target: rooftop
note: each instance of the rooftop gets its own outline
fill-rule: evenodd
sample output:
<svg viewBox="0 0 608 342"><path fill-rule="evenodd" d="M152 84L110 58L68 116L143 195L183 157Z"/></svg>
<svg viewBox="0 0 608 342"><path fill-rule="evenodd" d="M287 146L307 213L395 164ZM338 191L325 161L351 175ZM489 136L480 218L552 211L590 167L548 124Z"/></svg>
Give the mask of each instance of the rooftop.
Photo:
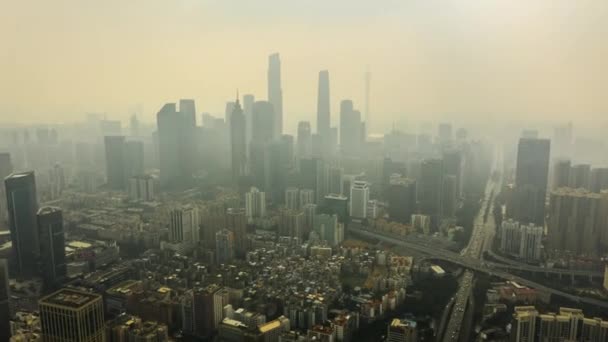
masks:
<svg viewBox="0 0 608 342"><path fill-rule="evenodd" d="M62 289L58 291L45 297L40 300L40 304L51 305L56 305L63 306L68 308L75 309L81 308L97 300L101 300L101 296L96 294L90 293L69 289Z"/></svg>

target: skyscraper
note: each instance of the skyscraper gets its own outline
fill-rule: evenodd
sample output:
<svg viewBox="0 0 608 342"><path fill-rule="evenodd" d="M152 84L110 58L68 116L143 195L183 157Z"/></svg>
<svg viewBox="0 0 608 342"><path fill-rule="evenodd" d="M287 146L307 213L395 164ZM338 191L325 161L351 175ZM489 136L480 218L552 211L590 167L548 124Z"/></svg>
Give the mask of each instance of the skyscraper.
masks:
<svg viewBox="0 0 608 342"><path fill-rule="evenodd" d="M241 108L237 94L237 98L230 118L230 128L232 172L233 180L236 181L240 176L244 176L246 173L246 167L247 159L246 155L247 151L246 142L246 119Z"/></svg>
<svg viewBox="0 0 608 342"><path fill-rule="evenodd" d="M245 117L246 125L246 139L245 139L247 146L247 150L248 152L249 143L251 142L252 136L253 105L255 101L255 96L251 94L247 94L243 96L243 112Z"/></svg>
<svg viewBox="0 0 608 342"><path fill-rule="evenodd" d="M603 190L608 189L608 168L593 168L591 171L590 186L590 190L593 192L599 193Z"/></svg>
<svg viewBox="0 0 608 342"><path fill-rule="evenodd" d="M223 229L216 233L215 239L216 243L216 259L218 264L229 263L234 259L235 253L235 241L234 234L231 230Z"/></svg>
<svg viewBox="0 0 608 342"><path fill-rule="evenodd" d="M144 145L142 141L133 140L125 142L125 172L126 176L125 185L126 190L128 179L132 177L144 175Z"/></svg>
<svg viewBox="0 0 608 342"><path fill-rule="evenodd" d="M367 206L369 199L369 184L364 181L356 181L351 185L350 192L350 217L358 219L365 219L367 216Z"/></svg>
<svg viewBox="0 0 608 342"><path fill-rule="evenodd" d="M535 342L536 321L539 314L535 307L531 306L517 306L513 315L512 324L511 337L511 341L516 342Z"/></svg>
<svg viewBox="0 0 608 342"><path fill-rule="evenodd" d="M344 194L344 169L340 167L330 167L328 171L328 194Z"/></svg>
<svg viewBox="0 0 608 342"><path fill-rule="evenodd" d="M397 319L393 319L388 327L387 332L387 342L414 342L418 341L417 327L417 323L415 321L403 319L404 320Z"/></svg>
<svg viewBox="0 0 608 342"><path fill-rule="evenodd" d="M194 244L198 243L200 239L200 231L198 210L196 208L189 206L182 207L173 209L170 214L170 221L169 234L172 242Z"/></svg>
<svg viewBox="0 0 608 342"><path fill-rule="evenodd" d="M4 227L8 217L7 214L7 198L4 183L4 179L13 172L13 167L11 161L11 157L9 153L0 153L0 227Z"/></svg>
<svg viewBox="0 0 608 342"><path fill-rule="evenodd" d="M180 111L178 112L175 103L166 103L157 114L158 138L158 148L161 186L167 188L183 188L190 185L196 166L196 143L195 139L196 133L196 116L194 100L180 100Z"/></svg>
<svg viewBox="0 0 608 342"><path fill-rule="evenodd" d="M548 239L547 250L568 251L577 255L598 256L600 246L608 247L608 233L605 229L605 224L608 220L608 213L605 209L602 202L608 200L608 194L602 194L591 193L583 189L560 188L551 192L548 210L547 227L547 235Z"/></svg>
<svg viewBox="0 0 608 342"><path fill-rule="evenodd" d="M247 251L247 217L245 208L228 208L226 214L226 228L234 233L235 243L235 251L236 255L240 256L244 256Z"/></svg>
<svg viewBox="0 0 608 342"><path fill-rule="evenodd" d="M17 272L24 276L31 276L37 274L38 268L38 262L40 254L36 215L38 208L35 179L34 172L25 172L23 173L14 173L5 179L5 184L7 199L7 206L9 214L9 228L10 228L13 251L15 255L17 263Z"/></svg>
<svg viewBox="0 0 608 342"><path fill-rule="evenodd" d="M285 190L285 207L289 210L296 210L300 209L299 200L299 188L289 187Z"/></svg>
<svg viewBox="0 0 608 342"><path fill-rule="evenodd" d="M109 188L117 190L125 189L127 176L126 173L125 138L124 136L105 136L104 139L105 152L106 168L106 174L107 184Z"/></svg>
<svg viewBox="0 0 608 342"><path fill-rule="evenodd" d="M388 209L389 219L402 223L410 223L411 217L416 212L416 181L414 180L401 177L397 175L390 177L387 193Z"/></svg>
<svg viewBox="0 0 608 342"><path fill-rule="evenodd" d="M39 304L41 327L44 341L63 342L73 341L90 342L105 342L105 334L103 301L100 295L88 292L84 292L71 289L62 289L39 300Z"/></svg>
<svg viewBox="0 0 608 342"><path fill-rule="evenodd" d="M545 202L548 180L548 171L550 148L550 141L546 139L540 139L520 138L518 146L515 186L513 195L511 199L509 214L511 217L520 222L528 222L540 226L544 226L545 212Z"/></svg>
<svg viewBox="0 0 608 342"><path fill-rule="evenodd" d="M281 63L279 54L276 53L269 56L268 73L268 101L273 105L275 114L274 119L274 131L273 138L277 138L283 133L283 104L281 78Z"/></svg>
<svg viewBox="0 0 608 342"><path fill-rule="evenodd" d="M43 207L38 211L37 216L38 231L40 244L40 254L41 272L44 278L45 286L52 286L56 285L67 276L67 267L65 257L65 241L63 225L63 217L61 209L56 207Z"/></svg>
<svg viewBox="0 0 608 342"><path fill-rule="evenodd" d="M254 219L264 217L266 214L266 201L264 192L260 192L258 188L252 187L250 191L245 194L246 212L247 217L250 221Z"/></svg>
<svg viewBox="0 0 608 342"><path fill-rule="evenodd" d="M560 159L555 162L553 168L553 176L552 189L554 190L563 187L568 187L570 183L570 178L571 164L570 160L566 159Z"/></svg>
<svg viewBox="0 0 608 342"><path fill-rule="evenodd" d="M273 139L274 134L273 129L275 112L271 103L264 101L256 101L253 106L252 131L252 135L249 152L250 171L253 178L253 182L255 186L264 189L266 178L265 172L266 170L265 164L266 158L267 146Z"/></svg>
<svg viewBox="0 0 608 342"><path fill-rule="evenodd" d="M269 196L269 200L273 203L283 203L283 197L286 186L287 173L289 168L289 147L283 146L290 143L287 141L273 141L266 145L264 169L265 180L263 189Z"/></svg>
<svg viewBox="0 0 608 342"><path fill-rule="evenodd" d="M340 148L344 156L353 157L359 155L363 140L363 134L361 118L361 113L354 109L352 100L344 100L341 102L340 113Z"/></svg>
<svg viewBox="0 0 608 342"><path fill-rule="evenodd" d="M570 172L570 181L569 187L574 188L581 188L589 190L591 174L591 165L587 164L578 164L572 166Z"/></svg>
<svg viewBox="0 0 608 342"><path fill-rule="evenodd" d="M293 210L283 210L280 217L278 233L279 236L287 236L302 239L303 237L303 229L304 215L301 211Z"/></svg>
<svg viewBox="0 0 608 342"><path fill-rule="evenodd" d="M318 80L317 115L317 134L319 134L324 143L324 148L327 148L327 143L329 142L331 133L330 130L330 93L329 74L327 70L323 70L319 72Z"/></svg>
<svg viewBox="0 0 608 342"><path fill-rule="evenodd" d="M158 135L158 148L160 172L160 178L161 186L166 187L170 187L179 182L181 157L180 156L180 118L177 112L175 103L169 103L164 105L157 115Z"/></svg>
<svg viewBox="0 0 608 342"><path fill-rule="evenodd" d="M298 123L297 136L297 154L298 158L310 157L312 153L312 140L310 123L307 121L301 121Z"/></svg>
<svg viewBox="0 0 608 342"><path fill-rule="evenodd" d="M433 227L437 227L441 210L442 187L443 181L442 173L443 168L441 159L427 159L422 161L421 168L421 175L418 190L418 196L420 204L420 210L422 214L431 216L432 224Z"/></svg>
<svg viewBox="0 0 608 342"><path fill-rule="evenodd" d="M0 341L8 341L10 336L10 321L11 317L10 312L10 306L9 302L10 296L9 277L8 270L8 261L5 259L0 259Z"/></svg>

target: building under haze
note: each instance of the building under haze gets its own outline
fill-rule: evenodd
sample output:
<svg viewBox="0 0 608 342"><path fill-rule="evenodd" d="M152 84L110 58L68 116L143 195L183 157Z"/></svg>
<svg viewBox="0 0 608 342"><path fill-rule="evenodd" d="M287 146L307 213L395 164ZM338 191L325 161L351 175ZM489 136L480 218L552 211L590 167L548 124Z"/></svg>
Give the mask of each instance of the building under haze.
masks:
<svg viewBox="0 0 608 342"><path fill-rule="evenodd" d="M268 65L268 101L273 105L274 111L273 138L278 138L283 132L283 98L281 80L281 63L279 54L276 53L269 56Z"/></svg>
<svg viewBox="0 0 608 342"><path fill-rule="evenodd" d="M9 280L8 265L8 261L5 259L0 259L0 341L8 341L11 333L10 323L11 315L10 302L9 304L10 294Z"/></svg>
<svg viewBox="0 0 608 342"><path fill-rule="evenodd" d="M67 269L65 247L65 241L63 225L63 218L62 209L55 207L42 207L37 214L37 222L40 246L40 262L41 272L45 285L51 288L57 285L67 277Z"/></svg>
<svg viewBox="0 0 608 342"><path fill-rule="evenodd" d="M528 222L540 226L544 226L545 220L545 199L547 190L550 147L550 141L546 139L521 138L518 145L516 170L515 177L515 187L508 207L508 215L512 218L520 222Z"/></svg>
<svg viewBox="0 0 608 342"><path fill-rule="evenodd" d="M350 192L350 199L349 203L350 205L349 212L351 217L357 219L363 219L367 218L367 206L369 201L369 197L370 191L368 182L363 181L356 181L351 185Z"/></svg>
<svg viewBox="0 0 608 342"><path fill-rule="evenodd" d="M8 153L0 153L0 227L4 227L4 226L8 219L7 212L7 199L4 182L4 179L8 176L13 172L13 168L11 160L11 155Z"/></svg>
<svg viewBox="0 0 608 342"><path fill-rule="evenodd" d="M246 129L246 119L237 97L237 99L230 117L230 129L231 151L231 164L233 180L236 181L240 177L246 175L247 159Z"/></svg>
<svg viewBox="0 0 608 342"><path fill-rule="evenodd" d="M35 177L33 172L26 172L22 173L13 173L4 180L7 198L7 206L9 214L9 223L13 252L15 258L17 273L23 276L32 276L38 274L38 263L40 255L39 242L36 216L38 208Z"/></svg>
<svg viewBox="0 0 608 342"><path fill-rule="evenodd" d="M353 102L350 100L342 100L340 107L340 148L344 156L351 157L360 155L363 141L363 128L361 120L361 113L354 109Z"/></svg>
<svg viewBox="0 0 608 342"><path fill-rule="evenodd" d="M441 212L442 193L443 183L443 168L441 159L427 159L422 161L421 168L421 176L417 187L420 212L431 217L431 222L433 229L438 226Z"/></svg>
<svg viewBox="0 0 608 342"><path fill-rule="evenodd" d="M608 212L603 204L608 202L608 193L602 194L592 193L584 189L560 188L551 192L548 209L547 226L547 238L548 242L547 249L551 251L571 253L575 255L582 255L596 257L600 255L600 250L608 250L608 231L605 226L608 221Z"/></svg>
<svg viewBox="0 0 608 342"><path fill-rule="evenodd" d="M58 291L40 299L39 304L41 325L43 337L45 341L69 341L92 342L106 342L105 333L103 300L101 296L93 293L70 289L62 289Z"/></svg>
<svg viewBox="0 0 608 342"><path fill-rule="evenodd" d="M184 188L190 185L196 166L196 149L195 145L196 129L196 114L193 100L180 100L180 110L178 111L175 103L166 103L157 114L158 140L158 150L161 186L165 188Z"/></svg>
<svg viewBox="0 0 608 342"><path fill-rule="evenodd" d="M326 69L319 72L318 81L317 110L317 129L316 131L322 141L321 144L322 148L326 150L331 150L329 143L331 142L331 129L330 106L330 90L329 73Z"/></svg>

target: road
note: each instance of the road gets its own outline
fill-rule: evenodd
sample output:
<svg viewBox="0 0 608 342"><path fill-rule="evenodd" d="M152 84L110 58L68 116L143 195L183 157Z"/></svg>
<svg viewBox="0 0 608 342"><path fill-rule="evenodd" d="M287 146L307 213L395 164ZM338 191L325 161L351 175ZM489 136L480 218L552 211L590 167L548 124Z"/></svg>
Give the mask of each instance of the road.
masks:
<svg viewBox="0 0 608 342"><path fill-rule="evenodd" d="M487 232L493 228L488 225L494 225L492 214L493 210L493 202L494 194L500 191L501 179L496 182L491 177L487 182L483 199L480 209L474 221L473 228L468 245L461 251L460 256L465 259L480 260L482 256L488 235ZM468 269L460 280L460 285L456 294L451 316L443 336L443 341L450 342L455 342L460 340L462 334L466 335L466 333L462 333L463 323L472 291L474 282L474 273ZM492 171L499 170L500 166L498 155L497 154L493 166Z"/></svg>

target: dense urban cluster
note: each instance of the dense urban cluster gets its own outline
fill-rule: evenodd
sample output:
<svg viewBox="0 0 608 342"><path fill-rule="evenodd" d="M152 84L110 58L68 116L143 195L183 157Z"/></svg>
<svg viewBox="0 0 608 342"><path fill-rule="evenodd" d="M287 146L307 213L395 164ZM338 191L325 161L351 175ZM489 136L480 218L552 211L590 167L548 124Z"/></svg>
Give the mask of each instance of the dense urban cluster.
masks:
<svg viewBox="0 0 608 342"><path fill-rule="evenodd" d="M4 181L0 189L0 341L184 341L347 342L365 339L392 341L464 340L527 341L607 341L606 317L584 317L583 308L562 308L552 314L556 298L576 299L594 309L607 308L608 279L598 285L598 273L604 272L608 240L608 171L585 164L572 164L562 158L578 159L571 125L555 131L556 150L551 150L551 142L530 129L499 143L447 123L410 130L393 129L384 135L371 134L369 105L362 114L351 100L342 100L336 126L331 125L329 71L319 72L316 130L307 120L298 123L295 137L284 132L280 56L269 56L267 100L257 100L250 93L227 103L224 117L198 112L193 99L166 104L157 112L155 124L140 122L135 114L125 129L120 122L93 113L74 125L39 125L2 129L0 138L0 176ZM571 287L560 280L558 289L547 276L555 273L592 279L585 286ZM453 284L452 293L442 293L445 284ZM594 155L582 160L599 160Z"/></svg>

